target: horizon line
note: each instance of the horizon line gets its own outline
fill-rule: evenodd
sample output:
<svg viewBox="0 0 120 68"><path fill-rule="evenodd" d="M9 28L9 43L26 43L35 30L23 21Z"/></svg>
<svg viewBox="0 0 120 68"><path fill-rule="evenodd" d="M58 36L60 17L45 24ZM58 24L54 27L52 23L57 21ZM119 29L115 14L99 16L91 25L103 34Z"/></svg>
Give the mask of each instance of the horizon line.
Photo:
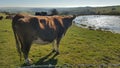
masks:
<svg viewBox="0 0 120 68"><path fill-rule="evenodd" d="M53 7L45 7L33 6L23 6L11 7L13 6L9 7L5 6L0 6L0 8L71 8L84 7L105 7L116 6L120 6L120 5L101 5L91 6L93 5L89 6L90 5L86 6L71 6L59 7L61 6Z"/></svg>

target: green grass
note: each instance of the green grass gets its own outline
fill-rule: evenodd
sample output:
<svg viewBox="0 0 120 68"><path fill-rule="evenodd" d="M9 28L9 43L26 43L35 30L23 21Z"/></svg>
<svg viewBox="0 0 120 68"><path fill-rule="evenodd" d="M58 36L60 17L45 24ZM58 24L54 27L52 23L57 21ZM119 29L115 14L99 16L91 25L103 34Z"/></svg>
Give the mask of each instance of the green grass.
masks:
<svg viewBox="0 0 120 68"><path fill-rule="evenodd" d="M33 64L38 65L48 65L50 64L55 65L72 64L108 64L116 64L120 63L120 34L114 34L110 32L96 31L80 28L73 25L68 30L65 36L61 41L60 46L60 55L56 56L54 56L53 52L52 54L50 53L52 48L52 44L44 45L46 46L42 45L33 44L30 51L29 57L33 60ZM11 20L3 19L4 20L0 20L0 68L15 68L19 66L23 66L24 65L24 61L23 59L21 63L19 60L19 57L17 52L16 49L15 41L12 30L11 25ZM98 68L97 66L96 68Z"/></svg>

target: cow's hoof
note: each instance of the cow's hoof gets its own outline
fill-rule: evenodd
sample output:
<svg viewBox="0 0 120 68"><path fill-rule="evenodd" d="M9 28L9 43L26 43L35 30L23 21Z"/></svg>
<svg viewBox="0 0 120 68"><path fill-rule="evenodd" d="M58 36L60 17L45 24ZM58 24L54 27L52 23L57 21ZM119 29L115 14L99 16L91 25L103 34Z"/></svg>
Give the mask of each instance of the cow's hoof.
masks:
<svg viewBox="0 0 120 68"><path fill-rule="evenodd" d="M25 62L26 65L31 65L32 64L32 60L30 59L26 59Z"/></svg>
<svg viewBox="0 0 120 68"><path fill-rule="evenodd" d="M52 52L56 52L57 51L53 49Z"/></svg>
<svg viewBox="0 0 120 68"><path fill-rule="evenodd" d="M55 55L59 55L61 53L57 52L56 53Z"/></svg>
<svg viewBox="0 0 120 68"><path fill-rule="evenodd" d="M22 65L26 66L30 66L32 64L30 62L26 62Z"/></svg>

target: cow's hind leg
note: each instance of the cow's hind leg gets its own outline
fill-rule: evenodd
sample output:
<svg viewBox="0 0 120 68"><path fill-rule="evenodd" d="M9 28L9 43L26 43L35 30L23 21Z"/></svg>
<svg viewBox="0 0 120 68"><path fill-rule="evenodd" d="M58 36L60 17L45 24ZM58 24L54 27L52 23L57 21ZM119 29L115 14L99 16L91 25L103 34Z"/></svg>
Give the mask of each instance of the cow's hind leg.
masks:
<svg viewBox="0 0 120 68"><path fill-rule="evenodd" d="M59 51L59 46L61 38L58 38L56 41L56 54L57 54L61 53Z"/></svg>
<svg viewBox="0 0 120 68"><path fill-rule="evenodd" d="M29 65L31 64L31 61L28 57L29 52L31 45L31 43L26 43L28 42L24 43L24 44L21 48L22 51L24 56L25 62L28 66Z"/></svg>

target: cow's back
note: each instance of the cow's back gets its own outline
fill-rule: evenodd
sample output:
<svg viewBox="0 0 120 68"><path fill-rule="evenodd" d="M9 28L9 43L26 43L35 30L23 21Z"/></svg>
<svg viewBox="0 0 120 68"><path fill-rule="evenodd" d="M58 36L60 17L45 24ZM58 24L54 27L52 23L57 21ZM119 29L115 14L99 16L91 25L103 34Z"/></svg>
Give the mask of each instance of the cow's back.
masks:
<svg viewBox="0 0 120 68"><path fill-rule="evenodd" d="M13 27L16 31L16 33L17 31L19 35L20 34L24 39L22 40L27 40L32 39L30 41L38 40L39 39L46 42L47 41L48 42L52 42L56 37L56 30L50 27L46 19L46 16L30 16L21 14L17 14L13 19L12 25Z"/></svg>

